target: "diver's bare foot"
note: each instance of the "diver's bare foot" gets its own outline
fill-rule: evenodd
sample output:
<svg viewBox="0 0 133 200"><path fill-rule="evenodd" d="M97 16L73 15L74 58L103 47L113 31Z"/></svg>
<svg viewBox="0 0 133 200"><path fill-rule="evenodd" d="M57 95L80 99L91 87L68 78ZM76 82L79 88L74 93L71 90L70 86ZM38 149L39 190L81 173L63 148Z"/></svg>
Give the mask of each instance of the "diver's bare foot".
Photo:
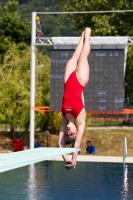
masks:
<svg viewBox="0 0 133 200"><path fill-rule="evenodd" d="M87 34L91 35L91 30L88 26L85 30L85 36Z"/></svg>

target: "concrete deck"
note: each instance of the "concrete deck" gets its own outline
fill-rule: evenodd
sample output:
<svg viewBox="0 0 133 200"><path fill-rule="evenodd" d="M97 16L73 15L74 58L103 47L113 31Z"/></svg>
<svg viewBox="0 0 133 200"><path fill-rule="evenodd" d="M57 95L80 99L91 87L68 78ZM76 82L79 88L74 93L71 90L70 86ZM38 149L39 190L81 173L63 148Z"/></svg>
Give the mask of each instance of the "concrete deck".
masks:
<svg viewBox="0 0 133 200"><path fill-rule="evenodd" d="M94 155L96 156L92 155L78 155L77 160L77 162L104 162L119 163L123 163L123 157L121 156L98 156ZM60 161L64 161L63 160L62 156L58 156L54 157L50 156L53 157L46 160ZM128 157L126 158L125 159L125 163L133 163L133 157ZM0 155L6 155L10 153L8 153L0 153ZM71 159L71 155L67 155L69 159Z"/></svg>
<svg viewBox="0 0 133 200"><path fill-rule="evenodd" d="M112 162L117 163L123 163L123 157L115 156L100 156L84 155L78 155L77 160L77 161L84 162L109 162L114 163ZM133 163L133 157L128 157L125 159L125 163ZM56 157L48 160L60 161L63 161L63 158L60 156ZM71 155L68 155L68 158L71 159Z"/></svg>
<svg viewBox="0 0 133 200"><path fill-rule="evenodd" d="M132 130L133 128L133 126L110 126L96 127L92 127L90 126L85 129L87 130L95 130L99 129L97 130L110 129L125 129Z"/></svg>

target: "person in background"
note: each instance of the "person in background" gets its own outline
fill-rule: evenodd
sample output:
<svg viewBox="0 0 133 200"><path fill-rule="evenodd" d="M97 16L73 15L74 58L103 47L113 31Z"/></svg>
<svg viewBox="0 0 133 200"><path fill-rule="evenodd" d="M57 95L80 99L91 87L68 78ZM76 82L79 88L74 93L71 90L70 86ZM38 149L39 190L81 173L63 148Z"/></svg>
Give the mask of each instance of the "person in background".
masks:
<svg viewBox="0 0 133 200"><path fill-rule="evenodd" d="M12 142L13 146L13 152L16 152L24 150L24 140L21 139L19 134L17 134L19 133L15 134L15 138Z"/></svg>
<svg viewBox="0 0 133 200"><path fill-rule="evenodd" d="M34 148L39 148L40 147L40 143L39 143L37 138L35 138L34 141Z"/></svg>
<svg viewBox="0 0 133 200"><path fill-rule="evenodd" d="M46 147L46 145L45 141L41 141L40 146L41 147Z"/></svg>
<svg viewBox="0 0 133 200"><path fill-rule="evenodd" d="M89 154L96 154L96 149L92 144L90 140L87 141L86 153Z"/></svg>
<svg viewBox="0 0 133 200"><path fill-rule="evenodd" d="M129 127L131 124L131 120L128 118L126 122L126 123Z"/></svg>

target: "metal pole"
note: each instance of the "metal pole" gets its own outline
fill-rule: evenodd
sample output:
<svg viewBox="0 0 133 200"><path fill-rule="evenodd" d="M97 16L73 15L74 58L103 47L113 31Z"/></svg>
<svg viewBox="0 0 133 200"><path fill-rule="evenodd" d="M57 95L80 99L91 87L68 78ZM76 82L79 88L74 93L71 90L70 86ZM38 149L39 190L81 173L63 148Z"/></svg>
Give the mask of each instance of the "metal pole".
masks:
<svg viewBox="0 0 133 200"><path fill-rule="evenodd" d="M123 159L123 163L125 163L125 159L127 156L127 140L125 136L124 139L124 152Z"/></svg>
<svg viewBox="0 0 133 200"><path fill-rule="evenodd" d="M48 146L48 134L47 136L47 148Z"/></svg>
<svg viewBox="0 0 133 200"><path fill-rule="evenodd" d="M45 130L47 131L44 132L47 137L47 148L49 146L48 143L48 141L49 131Z"/></svg>
<svg viewBox="0 0 133 200"><path fill-rule="evenodd" d="M30 105L31 107L35 107L35 47L34 43L35 45L36 35L36 22L35 20L36 16L36 12L32 12L32 27L31 32L32 30L31 37L31 86L30 84L31 88L30 101ZM34 147L34 131L35 127L34 126L34 120L35 116L34 109L30 109L30 149L33 149Z"/></svg>
<svg viewBox="0 0 133 200"><path fill-rule="evenodd" d="M47 15L54 14L85 14L90 13L91 14L98 13L96 14L101 13L119 13L123 12L121 13L126 12L133 12L133 10L110 10L106 11L72 11L68 12L70 11L66 12L37 12L37 14L46 14L44 15L49 14Z"/></svg>

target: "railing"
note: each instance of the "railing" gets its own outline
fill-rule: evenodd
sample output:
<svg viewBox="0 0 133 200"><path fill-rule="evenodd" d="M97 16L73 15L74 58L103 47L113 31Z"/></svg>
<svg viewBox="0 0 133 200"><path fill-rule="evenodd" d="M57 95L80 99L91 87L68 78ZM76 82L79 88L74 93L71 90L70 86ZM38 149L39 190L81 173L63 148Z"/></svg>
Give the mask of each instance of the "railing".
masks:
<svg viewBox="0 0 133 200"><path fill-rule="evenodd" d="M123 159L123 164L125 164L125 160L127 156L127 140L125 136L124 139L124 146Z"/></svg>

